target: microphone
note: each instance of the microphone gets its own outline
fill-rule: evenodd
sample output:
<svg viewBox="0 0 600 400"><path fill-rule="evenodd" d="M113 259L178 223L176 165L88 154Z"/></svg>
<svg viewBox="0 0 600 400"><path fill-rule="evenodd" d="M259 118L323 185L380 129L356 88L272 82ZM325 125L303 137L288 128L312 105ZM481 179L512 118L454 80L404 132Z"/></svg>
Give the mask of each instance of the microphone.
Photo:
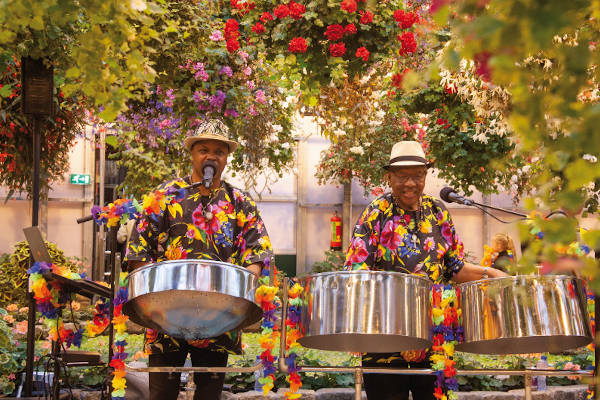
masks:
<svg viewBox="0 0 600 400"><path fill-rule="evenodd" d="M212 182L215 172L216 174L217 167L216 163L214 161L208 160L207 160L202 167L203 179L202 181L204 185L207 190L209 188Z"/></svg>
<svg viewBox="0 0 600 400"><path fill-rule="evenodd" d="M448 203L454 202L465 205L470 206L474 205L473 201L462 196L456 193L454 189L450 187L443 187L440 192L440 198Z"/></svg>

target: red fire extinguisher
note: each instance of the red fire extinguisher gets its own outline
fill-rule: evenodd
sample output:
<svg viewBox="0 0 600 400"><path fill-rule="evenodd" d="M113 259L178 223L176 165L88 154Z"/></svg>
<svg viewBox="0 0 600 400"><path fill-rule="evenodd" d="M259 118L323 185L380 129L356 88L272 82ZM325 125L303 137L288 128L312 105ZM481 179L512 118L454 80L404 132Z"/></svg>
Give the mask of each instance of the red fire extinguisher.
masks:
<svg viewBox="0 0 600 400"><path fill-rule="evenodd" d="M330 218L331 228L331 237L330 246L331 250L342 250L342 239L341 241L342 233L342 222L341 218L337 215L337 211L334 211L334 215Z"/></svg>

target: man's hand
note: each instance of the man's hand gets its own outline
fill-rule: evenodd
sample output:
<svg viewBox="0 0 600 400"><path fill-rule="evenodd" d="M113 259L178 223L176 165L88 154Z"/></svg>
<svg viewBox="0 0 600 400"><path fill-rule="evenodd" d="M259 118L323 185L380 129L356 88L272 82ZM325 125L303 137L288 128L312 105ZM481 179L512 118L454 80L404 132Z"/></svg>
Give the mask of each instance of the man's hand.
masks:
<svg viewBox="0 0 600 400"><path fill-rule="evenodd" d="M497 278L509 276L509 275L502 271L491 267L484 267L480 265L476 265L469 263L465 263L463 267L453 278L456 283L460 283L478 280L483 278L484 274L487 274L489 278Z"/></svg>
<svg viewBox="0 0 600 400"><path fill-rule="evenodd" d="M134 270L142 267L149 264L149 262L143 261L139 261L131 260L127 262L127 268L129 272L133 272Z"/></svg>
<svg viewBox="0 0 600 400"><path fill-rule="evenodd" d="M251 272L258 277L262 276L261 275L262 269L262 263L253 263L255 264L248 265L246 268Z"/></svg>

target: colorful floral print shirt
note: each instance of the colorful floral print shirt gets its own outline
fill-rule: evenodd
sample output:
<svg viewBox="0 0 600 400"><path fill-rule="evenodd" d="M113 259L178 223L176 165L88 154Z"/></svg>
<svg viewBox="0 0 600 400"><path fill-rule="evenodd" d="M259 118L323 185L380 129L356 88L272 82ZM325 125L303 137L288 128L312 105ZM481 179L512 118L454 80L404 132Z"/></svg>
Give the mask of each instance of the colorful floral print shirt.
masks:
<svg viewBox="0 0 600 400"><path fill-rule="evenodd" d="M143 217L137 221L128 245L127 260L154 262L179 259L208 259L222 261L245 267L254 263L268 264L273 257L270 240L255 203L247 194L223 181L220 187L213 191L210 197L202 197L196 188L177 191L174 203L165 205L158 213ZM192 346L233 353L241 353L241 334L236 331L230 331L216 338L188 341ZM180 345L178 340L148 329L146 333L146 350L150 353L174 351L178 349ZM171 190L189 185L190 177L174 179L162 185L158 189ZM153 207L151 203L143 207Z"/></svg>
<svg viewBox="0 0 600 400"><path fill-rule="evenodd" d="M406 211L395 204L391 193L387 193L376 199L367 207L359 219L355 227L346 258L345 270L358 270L362 269L396 271L427 277L435 283L449 280L464 266L464 256L463 245L457 235L449 213L441 201L427 195L422 196L420 209L416 211Z"/></svg>
<svg viewBox="0 0 600 400"><path fill-rule="evenodd" d="M450 280L464 265L464 256L463 245L457 235L449 213L441 201L427 195L422 196L419 211L406 211L395 204L391 193L386 193L373 201L364 211L356 224L346 258L345 270L374 270L397 271L427 277L435 284ZM422 362L428 354L426 350L415 350L399 353L369 353L363 356L364 362L387 363L403 359L408 362Z"/></svg>

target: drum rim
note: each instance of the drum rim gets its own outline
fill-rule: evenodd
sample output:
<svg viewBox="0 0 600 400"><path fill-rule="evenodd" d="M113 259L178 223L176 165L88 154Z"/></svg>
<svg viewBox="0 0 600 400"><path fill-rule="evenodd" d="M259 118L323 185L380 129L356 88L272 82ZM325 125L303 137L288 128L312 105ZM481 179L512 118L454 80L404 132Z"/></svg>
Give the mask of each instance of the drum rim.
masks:
<svg viewBox="0 0 600 400"><path fill-rule="evenodd" d="M330 275L340 275L344 274L353 275L365 274L374 275L397 275L399 276L413 278L424 281L428 283L433 283L429 278L421 276L398 271L371 270L356 270L352 271L331 271L313 274L307 275L301 280L306 280L307 278L320 277Z"/></svg>
<svg viewBox="0 0 600 400"><path fill-rule="evenodd" d="M572 279L577 280L583 282L582 279L575 276L565 275L514 275L516 276L511 276L492 278L480 279L478 280L460 283L456 285L459 288L470 286L476 286L487 283L491 283L501 281L503 280L508 281L524 280L531 279L536 279L546 281L555 280L559 277L559 280Z"/></svg>
<svg viewBox="0 0 600 400"><path fill-rule="evenodd" d="M131 272L130 271L129 278L135 274L143 272L144 270L152 268L160 265L179 264L195 264L206 263L215 264L227 267L231 267L247 273L254 275L253 273L246 268L233 264L221 261L212 260L208 259L180 259L176 260L167 260L149 264L142 267L138 268Z"/></svg>

